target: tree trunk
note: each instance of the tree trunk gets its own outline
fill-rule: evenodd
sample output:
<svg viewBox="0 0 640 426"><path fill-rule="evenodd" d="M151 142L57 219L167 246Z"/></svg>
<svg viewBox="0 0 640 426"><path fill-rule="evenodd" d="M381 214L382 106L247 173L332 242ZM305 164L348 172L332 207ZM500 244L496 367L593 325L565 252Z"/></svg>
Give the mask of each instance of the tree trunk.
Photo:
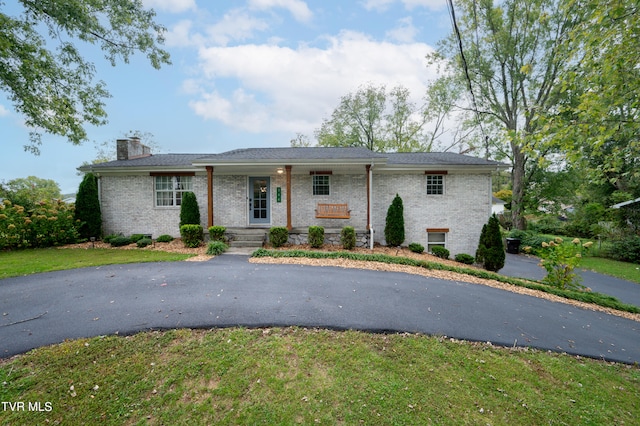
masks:
<svg viewBox="0 0 640 426"><path fill-rule="evenodd" d="M511 142L513 157L512 186L513 193L512 200L512 218L514 229L525 230L526 226L524 215L524 201L525 179L525 168L526 158L520 146L514 141Z"/></svg>

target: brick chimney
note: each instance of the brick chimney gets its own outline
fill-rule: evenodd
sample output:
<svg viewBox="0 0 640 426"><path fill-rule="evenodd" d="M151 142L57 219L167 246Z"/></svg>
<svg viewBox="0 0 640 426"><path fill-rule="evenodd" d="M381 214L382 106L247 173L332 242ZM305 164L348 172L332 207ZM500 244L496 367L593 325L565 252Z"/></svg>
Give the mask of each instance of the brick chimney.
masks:
<svg viewBox="0 0 640 426"><path fill-rule="evenodd" d="M151 155L151 151L149 147L142 144L138 137L131 137L127 139L117 139L117 160L127 160L149 156Z"/></svg>

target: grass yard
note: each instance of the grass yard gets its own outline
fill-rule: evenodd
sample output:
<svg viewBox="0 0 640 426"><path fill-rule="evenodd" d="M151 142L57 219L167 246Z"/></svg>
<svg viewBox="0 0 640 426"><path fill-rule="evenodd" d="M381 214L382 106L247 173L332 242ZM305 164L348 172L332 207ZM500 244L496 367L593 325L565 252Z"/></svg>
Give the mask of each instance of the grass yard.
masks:
<svg viewBox="0 0 640 426"><path fill-rule="evenodd" d="M640 265L631 263L618 261L610 259L598 257L585 256L582 259L578 268L585 269L630 281L635 282L640 284Z"/></svg>
<svg viewBox="0 0 640 426"><path fill-rule="evenodd" d="M183 260L192 256L187 254L169 253L160 251L144 250L82 249L48 248L50 249L32 249L8 251L0 251L0 279L36 273L112 264L120 264L144 262L175 261Z"/></svg>
<svg viewBox="0 0 640 426"><path fill-rule="evenodd" d="M510 424L529 425L552 424L635 424L640 416L640 368L532 350L511 350L445 338L416 335L387 335L294 328L183 330L143 333L128 337L101 337L74 341L39 349L0 364L0 396L3 401L39 402L46 412L0 410L0 424L213 424L220 425L255 424Z"/></svg>

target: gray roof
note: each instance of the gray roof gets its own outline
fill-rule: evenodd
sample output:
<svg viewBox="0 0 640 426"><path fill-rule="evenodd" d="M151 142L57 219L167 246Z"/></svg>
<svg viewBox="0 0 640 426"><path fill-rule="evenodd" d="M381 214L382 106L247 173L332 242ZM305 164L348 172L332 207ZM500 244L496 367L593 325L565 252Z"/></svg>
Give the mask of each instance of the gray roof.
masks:
<svg viewBox="0 0 640 426"><path fill-rule="evenodd" d="M269 160L332 160L383 159L387 156L383 154L376 153L365 148L355 147L287 147L285 148L253 148L239 149L203 157L199 159L199 162L216 162L221 161L238 162Z"/></svg>
<svg viewBox="0 0 640 426"><path fill-rule="evenodd" d="M111 168L132 167L175 167L186 166L190 167L196 159L201 158L207 154L157 154L144 157L136 158L128 160L116 160L108 162L89 165L81 167L82 170L99 169Z"/></svg>
<svg viewBox="0 0 640 426"><path fill-rule="evenodd" d="M503 164L495 161L494 161L466 155L446 152L409 152L405 153L390 153L384 154L388 157L387 165L458 165L481 166L497 166Z"/></svg>

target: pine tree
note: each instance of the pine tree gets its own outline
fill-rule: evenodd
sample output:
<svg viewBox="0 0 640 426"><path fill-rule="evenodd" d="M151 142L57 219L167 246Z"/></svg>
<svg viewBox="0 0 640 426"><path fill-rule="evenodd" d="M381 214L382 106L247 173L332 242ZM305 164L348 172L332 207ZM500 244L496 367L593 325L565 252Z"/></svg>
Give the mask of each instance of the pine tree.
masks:
<svg viewBox="0 0 640 426"><path fill-rule="evenodd" d="M75 218L81 222L79 233L81 238L100 237L102 224L101 213L98 191L97 178L93 173L87 173L84 177L80 185L76 196L75 211Z"/></svg>
<svg viewBox="0 0 640 426"><path fill-rule="evenodd" d="M180 226L188 224L200 225L200 214L199 207L197 201L196 195L192 192L185 192L182 196L181 208L180 213Z"/></svg>
<svg viewBox="0 0 640 426"><path fill-rule="evenodd" d="M482 263L484 268L491 271L498 271L504 267L506 256L498 219L494 213L490 218L487 224L483 226L478 248L476 254L476 260L478 263Z"/></svg>
<svg viewBox="0 0 640 426"><path fill-rule="evenodd" d="M387 212L385 230L384 228L385 239L388 246L399 246L405 241L405 234L403 210L403 202L397 193Z"/></svg>

